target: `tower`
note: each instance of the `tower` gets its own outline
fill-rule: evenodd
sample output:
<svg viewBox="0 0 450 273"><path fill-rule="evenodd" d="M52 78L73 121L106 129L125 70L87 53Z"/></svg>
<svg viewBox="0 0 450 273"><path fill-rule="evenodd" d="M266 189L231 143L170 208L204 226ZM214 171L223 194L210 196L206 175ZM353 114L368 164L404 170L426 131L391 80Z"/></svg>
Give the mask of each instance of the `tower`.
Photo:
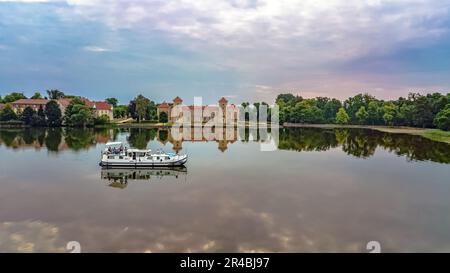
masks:
<svg viewBox="0 0 450 273"><path fill-rule="evenodd" d="M226 114L227 108L228 100L223 97L219 100L219 106L221 109L223 116L223 123L224 125L226 121L226 117L227 113Z"/></svg>

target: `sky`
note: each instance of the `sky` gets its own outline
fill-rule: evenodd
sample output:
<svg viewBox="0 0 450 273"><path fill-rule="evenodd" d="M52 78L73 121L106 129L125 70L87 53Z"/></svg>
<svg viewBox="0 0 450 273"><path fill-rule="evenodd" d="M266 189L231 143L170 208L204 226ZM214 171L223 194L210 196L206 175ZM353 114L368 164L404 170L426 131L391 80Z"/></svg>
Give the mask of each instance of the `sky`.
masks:
<svg viewBox="0 0 450 273"><path fill-rule="evenodd" d="M177 95L191 103L195 96L202 96L204 103L215 103L222 95L234 103L262 101L272 103L277 94L289 92L305 97L326 96L342 99L365 91L384 100L404 96L411 92L437 92L448 93L450 89L450 0L241 0L43 0L0 0L0 96L16 90L31 96L36 90L43 93L50 88L98 100L115 96L123 104L140 93L157 102L168 101Z"/></svg>

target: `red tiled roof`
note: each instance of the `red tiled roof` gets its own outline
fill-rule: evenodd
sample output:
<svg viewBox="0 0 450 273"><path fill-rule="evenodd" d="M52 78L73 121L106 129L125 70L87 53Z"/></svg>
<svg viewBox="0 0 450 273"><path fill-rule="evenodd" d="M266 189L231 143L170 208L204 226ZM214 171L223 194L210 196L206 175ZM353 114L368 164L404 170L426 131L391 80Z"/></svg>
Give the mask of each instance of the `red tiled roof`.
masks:
<svg viewBox="0 0 450 273"><path fill-rule="evenodd" d="M112 105L106 102L93 102L89 100L86 98L80 98L86 105L87 106L91 108L95 108L97 110L110 110L112 109ZM74 99L68 98L61 98L63 99L58 99L58 102L61 106L66 108L71 102Z"/></svg>
<svg viewBox="0 0 450 273"><path fill-rule="evenodd" d="M219 103L226 103L229 101L223 97L219 100Z"/></svg>
<svg viewBox="0 0 450 273"><path fill-rule="evenodd" d="M181 103L182 101L182 99L178 96L174 98L173 101L173 102L177 103Z"/></svg>
<svg viewBox="0 0 450 273"><path fill-rule="evenodd" d="M159 108L169 108L169 105L165 102L161 103L158 107Z"/></svg>
<svg viewBox="0 0 450 273"><path fill-rule="evenodd" d="M95 108L97 110L112 110L112 105L106 102L93 102L93 104L92 108Z"/></svg>
<svg viewBox="0 0 450 273"><path fill-rule="evenodd" d="M14 105L44 105L48 103L50 101L46 99L20 99L12 103Z"/></svg>
<svg viewBox="0 0 450 273"><path fill-rule="evenodd" d="M85 106L91 107L89 108L94 108L94 102L91 102L89 99L82 97L81 100L82 101L87 105Z"/></svg>
<svg viewBox="0 0 450 273"><path fill-rule="evenodd" d="M61 106L65 108L68 107L68 106L72 100L73 99L64 98L60 98L62 99L58 99L57 101Z"/></svg>

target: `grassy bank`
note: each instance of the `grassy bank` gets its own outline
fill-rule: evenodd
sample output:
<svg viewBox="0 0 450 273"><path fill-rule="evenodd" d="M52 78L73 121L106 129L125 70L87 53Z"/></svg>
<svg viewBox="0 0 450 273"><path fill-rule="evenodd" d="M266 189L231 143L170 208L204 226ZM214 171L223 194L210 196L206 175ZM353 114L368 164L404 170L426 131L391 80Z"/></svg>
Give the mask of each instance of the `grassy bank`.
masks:
<svg viewBox="0 0 450 273"><path fill-rule="evenodd" d="M431 140L436 141L448 143L450 144L450 131L444 131L437 129L427 129L408 127L401 127L379 126L357 125L349 125L327 124L298 124L286 123L282 126L287 127L293 127L316 128L330 129L337 128L347 128L366 129L377 130L382 132L402 134L418 135Z"/></svg>

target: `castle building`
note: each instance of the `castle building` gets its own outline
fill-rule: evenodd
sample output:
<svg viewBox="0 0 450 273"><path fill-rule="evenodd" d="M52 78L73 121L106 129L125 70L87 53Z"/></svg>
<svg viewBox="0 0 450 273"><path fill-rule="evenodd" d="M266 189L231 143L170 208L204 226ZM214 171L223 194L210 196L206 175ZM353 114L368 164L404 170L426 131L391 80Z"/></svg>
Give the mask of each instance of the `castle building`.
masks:
<svg viewBox="0 0 450 273"><path fill-rule="evenodd" d="M223 121L230 120L235 122L238 118L238 108L233 104L228 104L228 100L223 97L218 101L218 105L194 106L196 105L182 105L183 100L178 96L173 99L172 103L163 102L157 106L157 111L158 119L162 113L166 113L169 122L174 123L182 118L183 118L183 114L188 113L191 115L190 119L192 123L200 122L203 123L207 122L213 119L219 115L219 111L221 110L224 116ZM177 106L182 106L179 109L181 113L175 113L175 111L171 111ZM229 118L228 115L232 115Z"/></svg>

